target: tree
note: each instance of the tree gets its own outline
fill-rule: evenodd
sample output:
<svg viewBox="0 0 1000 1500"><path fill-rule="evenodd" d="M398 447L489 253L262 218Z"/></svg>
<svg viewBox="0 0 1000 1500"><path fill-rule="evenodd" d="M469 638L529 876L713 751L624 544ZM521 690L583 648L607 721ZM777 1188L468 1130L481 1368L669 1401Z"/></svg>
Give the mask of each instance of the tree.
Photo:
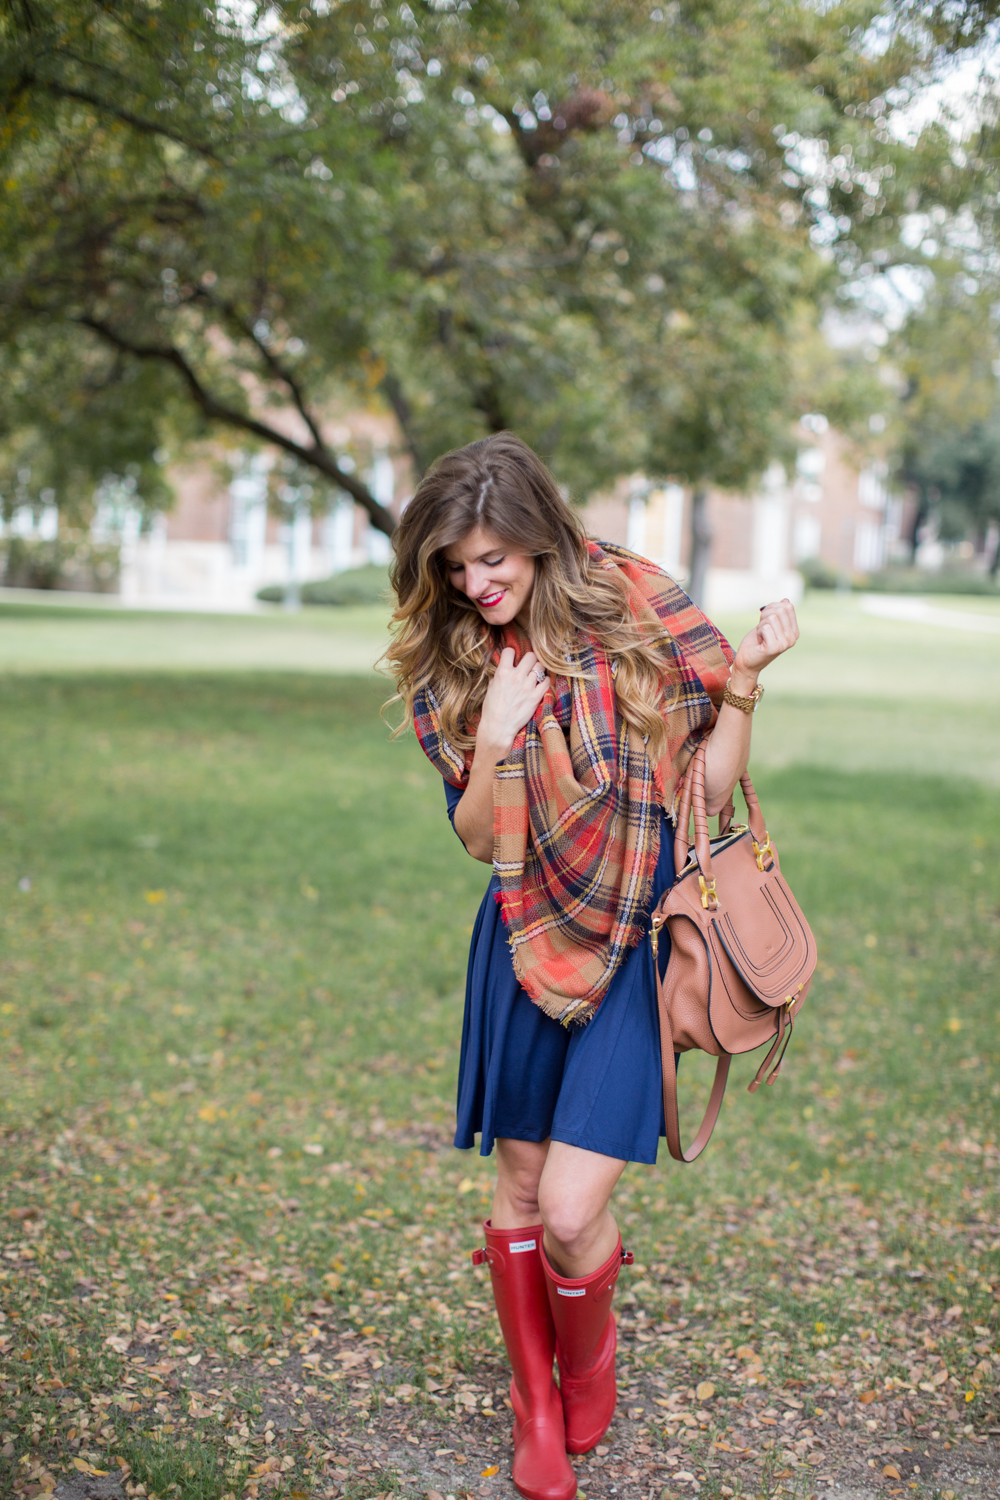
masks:
<svg viewBox="0 0 1000 1500"><path fill-rule="evenodd" d="M664 10L631 0L538 0L521 12L513 0L329 0L241 9L177 0L15 0L1 15L4 211L0 225L0 349L18 398L4 417L8 468L33 432L40 452L51 441L78 493L110 467L130 463L148 486L165 425L181 436L224 429L277 446L322 483L348 491L385 532L394 522L330 445L323 414L336 396L389 402L418 472L440 449L513 426L552 460L559 476L582 495L627 469L739 485L768 460L790 401L794 320L894 239L896 217L947 146L932 130L915 149L889 134L886 93L925 72L934 39L912 21L867 45L881 7L859 1L821 8L796 0L685 0ZM113 444L99 442L102 417L129 403ZM59 349L59 378L50 391L37 379L50 349Z"/></svg>
<svg viewBox="0 0 1000 1500"><path fill-rule="evenodd" d="M931 496L937 513L939 534L945 540L957 540L971 529L983 540L991 524L1000 524L1000 412L994 412L989 419L972 423L964 429L951 432L922 451L920 466L912 471L920 489ZM995 579L1000 571L1000 539L995 538L989 574Z"/></svg>
<svg viewBox="0 0 1000 1500"><path fill-rule="evenodd" d="M1000 407L995 370L1000 350L991 288L972 279L965 267L945 260L937 265L937 278L919 309L907 321L896 340L897 365L905 381L896 436L897 470L901 479L913 489L916 499L910 537L911 553L915 553L921 531L933 516L944 539L958 539L970 529L983 535L991 520L1000 520ZM995 555L991 567L995 576L1000 559Z"/></svg>

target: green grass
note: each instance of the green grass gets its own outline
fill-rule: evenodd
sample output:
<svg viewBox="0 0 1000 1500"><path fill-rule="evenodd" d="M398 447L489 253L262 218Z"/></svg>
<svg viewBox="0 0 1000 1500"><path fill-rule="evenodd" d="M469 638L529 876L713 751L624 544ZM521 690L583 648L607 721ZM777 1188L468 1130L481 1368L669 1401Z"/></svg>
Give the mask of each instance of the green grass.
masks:
<svg viewBox="0 0 1000 1500"><path fill-rule="evenodd" d="M176 634L144 672L72 671L7 676L0 722L0 1139L2 1147L0 1494L30 1494L74 1461L98 1470L125 1463L147 1493L210 1500L245 1494L416 1493L406 1476L369 1475L343 1444L408 1421L417 1435L447 1419L488 1465L506 1452L506 1417L468 1416L469 1380L501 1381L489 1293L466 1259L489 1201L493 1163L448 1150L468 936L487 873L464 856L445 819L442 787L411 740L390 744L377 712L386 688L369 676L164 671ZM757 1386L798 1394L815 1424L842 1399L852 1423L892 1433L905 1404L917 1430L956 1442L963 1426L995 1426L998 1110L996 956L1000 922L1000 801L991 762L968 758L961 778L919 734L928 706L894 687L881 702L859 673L924 659L946 705L935 732L954 749L992 731L987 689L1000 642L976 635L949 676L946 651L917 628L864 619L823 599L793 675L790 658L757 716L758 789L789 878L817 933L821 968L776 1087L747 1096L752 1060L740 1061L714 1142L696 1167L628 1168L616 1203L640 1269L623 1283L623 1406L636 1402L632 1432L658 1452L685 1438L666 1396L712 1381L711 1421L695 1427L691 1463L712 1464L709 1438L727 1433ZM201 621L206 662L245 628L308 637L300 623ZM764 1454L746 1493L805 1489L774 1449ZM681 1077L689 1131L707 1070L686 1058ZM581 1471L583 1488L599 1494L600 1471ZM360 1369L334 1351L368 1350ZM879 748L852 759L856 740Z"/></svg>
<svg viewBox="0 0 1000 1500"><path fill-rule="evenodd" d="M913 773L954 774L1000 785L1000 642L996 635L902 623L865 615L860 598L812 593L800 608L803 642L768 671L766 705L756 719L754 765L759 768L806 764L853 770L893 768ZM257 616L162 614L52 602L34 603L0 601L0 676L136 671L141 673L296 672L367 675L386 644L386 607L379 605L308 609L290 616L277 609ZM1000 604L988 599L939 597L933 607L1000 619ZM722 616L718 622L735 643L751 623L751 616Z"/></svg>
<svg viewBox="0 0 1000 1500"><path fill-rule="evenodd" d="M355 605L336 608L314 608L292 615L275 608L252 616L201 615L80 606L70 603L23 603L0 599L0 674L127 672L291 671L327 674L369 673L385 645L387 611L385 606Z"/></svg>

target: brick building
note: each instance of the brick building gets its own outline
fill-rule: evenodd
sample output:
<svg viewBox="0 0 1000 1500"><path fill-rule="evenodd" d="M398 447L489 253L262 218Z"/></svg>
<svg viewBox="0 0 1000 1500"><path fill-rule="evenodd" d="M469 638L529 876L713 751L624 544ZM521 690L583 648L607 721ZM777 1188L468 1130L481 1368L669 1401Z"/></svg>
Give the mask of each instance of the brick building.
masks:
<svg viewBox="0 0 1000 1500"><path fill-rule="evenodd" d="M123 602L164 607L234 609L251 608L261 586L320 578L367 563L388 561L389 540L370 526L362 509L346 498L322 516L312 514L309 492L285 492L286 519L268 512L269 474L275 455L220 452L215 459L172 470L176 506L140 532L139 515L125 493L102 498L93 529L98 540L120 538L122 554L120 589ZM756 607L765 599L801 596L800 562L817 560L842 577L881 569L898 548L905 504L887 492L884 464L858 462L849 442L816 413L801 420L795 431L797 457L791 471L775 462L750 493L709 492L708 515L713 537L705 603L709 613ZM690 567L690 491L677 484L652 485L643 475L632 475L584 507L585 524L591 536L627 545L684 582ZM379 502L398 514L413 488L412 468L401 452L391 416L361 411L329 427L326 438L347 464L358 454L368 483ZM16 514L7 528L25 535L55 535L56 515Z"/></svg>
<svg viewBox="0 0 1000 1500"><path fill-rule="evenodd" d="M705 604L708 613L755 607L767 599L802 596L803 581L797 565L816 561L843 578L879 571L898 553L906 503L890 494L886 481L887 466L874 460L860 465L848 441L817 414L810 414L795 428L797 454L793 471L775 462L749 494L709 491L708 518L713 537ZM611 495L591 502L584 511L590 533L626 545L656 562L683 581L689 574L691 546L691 494L679 485L651 486L641 475L622 481Z"/></svg>

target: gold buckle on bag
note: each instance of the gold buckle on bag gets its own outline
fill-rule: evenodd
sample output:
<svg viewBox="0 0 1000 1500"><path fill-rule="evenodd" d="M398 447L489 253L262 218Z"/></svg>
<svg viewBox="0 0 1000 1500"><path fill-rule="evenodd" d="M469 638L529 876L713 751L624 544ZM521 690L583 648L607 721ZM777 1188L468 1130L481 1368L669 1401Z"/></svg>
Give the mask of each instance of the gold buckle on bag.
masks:
<svg viewBox="0 0 1000 1500"><path fill-rule="evenodd" d="M774 857L774 851L770 841L769 834L765 830L765 838L763 844L758 844L756 840L752 840L758 869L763 872L765 868L765 860L768 859L773 863Z"/></svg>
<svg viewBox="0 0 1000 1500"><path fill-rule="evenodd" d="M699 875L698 879L701 892L701 903L704 909L714 909L718 906L718 902L715 876L711 877L706 881L705 877Z"/></svg>
<svg viewBox="0 0 1000 1500"><path fill-rule="evenodd" d="M664 925L662 919L658 922L655 916L651 919L650 938L654 962L658 959L658 944L660 927Z"/></svg>

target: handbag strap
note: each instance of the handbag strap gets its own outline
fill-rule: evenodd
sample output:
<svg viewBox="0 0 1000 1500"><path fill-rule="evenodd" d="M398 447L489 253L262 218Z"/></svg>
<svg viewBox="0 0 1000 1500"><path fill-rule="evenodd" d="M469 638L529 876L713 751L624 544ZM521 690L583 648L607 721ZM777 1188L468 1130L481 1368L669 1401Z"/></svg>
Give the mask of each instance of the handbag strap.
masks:
<svg viewBox="0 0 1000 1500"><path fill-rule="evenodd" d="M708 880L712 876L710 838L705 799L705 785L707 736L700 743L689 764L682 787L674 839L674 870L678 874L687 862L691 845L689 826L693 810L695 825L695 849L701 875ZM767 842L766 824L749 772L743 772L739 783L747 809L747 823L756 843L763 847ZM719 834L723 835L729 832L734 812L733 800L731 796L719 816Z"/></svg>
<svg viewBox="0 0 1000 1500"><path fill-rule="evenodd" d="M731 1054L723 1053L718 1057L712 1089L701 1124L690 1147L685 1151L681 1143L677 1085L677 1064L663 981L654 955L654 967L660 1027L662 1085L665 1130L669 1151L675 1160L690 1163L700 1155L709 1141L719 1116L726 1089L731 1061ZM689 827L692 811L695 825L694 845L704 892L711 904L716 902L705 791L707 737L702 740L689 764L682 790L674 842L675 870L678 874L687 862L690 848ZM749 774L744 772L739 781L747 808L748 823L756 845L767 846L767 834L762 812ZM781 1045L785 1021L782 1014L776 1040L751 1088L755 1090ZM732 798L720 816L720 833L728 832L733 814ZM767 1081L772 1082L784 1053L783 1047L778 1063Z"/></svg>
<svg viewBox="0 0 1000 1500"><path fill-rule="evenodd" d="M704 740L692 760L689 771L692 793L692 809L694 817L695 837L694 845L696 857L700 871L706 882L712 880L711 846L705 792L706 756L706 743Z"/></svg>
<svg viewBox="0 0 1000 1500"><path fill-rule="evenodd" d="M689 834L693 789L691 776L688 772L683 779L674 837L674 857L675 875L681 871L687 862L690 847Z"/></svg>
<svg viewBox="0 0 1000 1500"><path fill-rule="evenodd" d="M660 1029L663 1105L666 1136L670 1154L676 1160L687 1163L694 1161L708 1144L719 1116L726 1088L731 1060L730 1054L722 1053L718 1058L712 1089L703 1119L691 1146L685 1151L681 1144L677 1086L677 1065L669 1016L666 1005L663 985L658 966L654 961Z"/></svg>

